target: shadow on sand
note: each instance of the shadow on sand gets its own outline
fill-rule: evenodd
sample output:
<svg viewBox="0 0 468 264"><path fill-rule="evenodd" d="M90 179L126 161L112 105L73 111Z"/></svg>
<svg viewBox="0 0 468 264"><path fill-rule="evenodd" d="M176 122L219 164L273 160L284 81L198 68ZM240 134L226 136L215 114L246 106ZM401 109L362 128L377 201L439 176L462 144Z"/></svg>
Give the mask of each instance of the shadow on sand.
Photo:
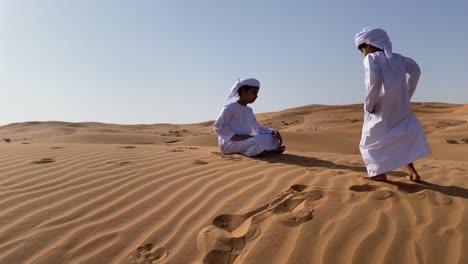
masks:
<svg viewBox="0 0 468 264"><path fill-rule="evenodd" d="M320 167L325 168L336 169L349 170L366 174L368 172L364 166L358 166L339 164L334 163L330 161L320 159L312 157L303 156L292 154L286 153L281 155L272 155L261 157L256 158L256 159L272 163L282 163L292 165L296 165L310 168L311 167ZM394 171L396 172L392 172L386 173L389 175L403 177L407 176L407 174L402 172Z"/></svg>
<svg viewBox="0 0 468 264"><path fill-rule="evenodd" d="M450 196L454 197L458 197L468 199L468 189L456 186L450 185L452 186L445 186L432 183L422 180L418 183L409 183L387 180L389 181L383 182L393 185L397 187L399 191L410 194L418 192L425 190L429 190L441 193Z"/></svg>
<svg viewBox="0 0 468 264"><path fill-rule="evenodd" d="M272 155L256 158L256 159L272 163L280 163L292 165L296 165L306 167L318 167L336 169L349 170L366 174L366 168L363 166L356 166L332 163L333 162L312 157L303 156L286 153L281 155ZM396 186L398 190L404 193L410 193L408 194L419 192L425 190L429 190L439 192L446 195L468 199L468 189L456 186L445 186L432 183L422 180L418 183L409 182L409 183L388 180L382 183ZM392 176L405 177L408 175L407 174L399 171L393 171L385 174Z"/></svg>

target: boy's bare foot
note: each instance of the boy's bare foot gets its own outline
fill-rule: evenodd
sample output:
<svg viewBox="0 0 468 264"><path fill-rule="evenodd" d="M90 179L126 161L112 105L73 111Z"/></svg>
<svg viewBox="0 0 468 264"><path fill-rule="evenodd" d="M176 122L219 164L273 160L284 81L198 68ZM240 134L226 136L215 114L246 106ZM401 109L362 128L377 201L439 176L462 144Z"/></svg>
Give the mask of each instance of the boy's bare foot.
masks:
<svg viewBox="0 0 468 264"><path fill-rule="evenodd" d="M266 155L271 154L282 154L285 150L286 147L285 146L281 146L277 148L278 149L265 151L262 153Z"/></svg>
<svg viewBox="0 0 468 264"><path fill-rule="evenodd" d="M411 163L407 165L408 173L409 174L406 178L411 181L415 182L419 182L421 179L420 175L417 172L414 167L413 163Z"/></svg>
<svg viewBox="0 0 468 264"><path fill-rule="evenodd" d="M407 179L414 182L420 182L420 178L421 179L419 175L413 175L409 176L406 176Z"/></svg>
<svg viewBox="0 0 468 264"><path fill-rule="evenodd" d="M387 181L387 179L386 174L379 174L379 175L371 177L365 177L365 179L376 181Z"/></svg>
<svg viewBox="0 0 468 264"><path fill-rule="evenodd" d="M279 147L275 150L272 150L277 154L281 154L285 151L286 147L285 146L281 146Z"/></svg>
<svg viewBox="0 0 468 264"><path fill-rule="evenodd" d="M421 178L419 174L417 172L415 173L409 172L409 174L406 178L411 181L416 182L420 182Z"/></svg>

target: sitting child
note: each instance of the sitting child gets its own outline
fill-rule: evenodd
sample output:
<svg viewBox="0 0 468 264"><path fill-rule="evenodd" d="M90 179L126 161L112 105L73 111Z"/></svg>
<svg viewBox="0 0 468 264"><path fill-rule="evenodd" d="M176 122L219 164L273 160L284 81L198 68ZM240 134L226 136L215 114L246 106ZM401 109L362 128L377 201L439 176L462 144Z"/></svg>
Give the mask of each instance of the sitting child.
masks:
<svg viewBox="0 0 468 264"><path fill-rule="evenodd" d="M250 79L238 80L232 88L228 99L235 97L240 97L237 101L228 104L224 106L219 116L214 124L214 130L218 135L218 143L221 150L224 154L231 154L238 153L247 156L256 156L260 154L275 153L280 153L284 152L285 148L282 144L282 138L279 132L273 129L261 126L257 121L255 116L251 108L246 105L255 102L260 86L259 81L250 77Z"/></svg>

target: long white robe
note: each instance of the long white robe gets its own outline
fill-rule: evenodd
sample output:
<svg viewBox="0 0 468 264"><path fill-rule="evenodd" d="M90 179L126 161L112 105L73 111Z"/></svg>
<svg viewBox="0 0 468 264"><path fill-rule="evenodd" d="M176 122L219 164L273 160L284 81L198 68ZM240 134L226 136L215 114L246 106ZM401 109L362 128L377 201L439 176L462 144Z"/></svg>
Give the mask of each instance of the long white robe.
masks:
<svg viewBox="0 0 468 264"><path fill-rule="evenodd" d="M254 156L259 154L266 150L273 150L279 148L279 141L272 135L273 129L261 126L257 121L255 116L251 108L247 106L244 106L236 102L234 102L224 106L214 125L214 130L218 135L218 143L221 150L224 154L230 154L239 153L248 156ZM235 141L231 139L235 134L240 135L255 135L247 140L239 141Z"/></svg>
<svg viewBox="0 0 468 264"><path fill-rule="evenodd" d="M410 58L394 53L391 58L387 58L383 52L376 52L367 55L364 60L366 89L367 91L364 106L364 121L360 146L361 153L370 177L385 173L408 164L431 153L425 133L419 121L411 110L410 100L416 88L420 74L420 69L416 62ZM388 60L392 60L393 69L391 69Z"/></svg>

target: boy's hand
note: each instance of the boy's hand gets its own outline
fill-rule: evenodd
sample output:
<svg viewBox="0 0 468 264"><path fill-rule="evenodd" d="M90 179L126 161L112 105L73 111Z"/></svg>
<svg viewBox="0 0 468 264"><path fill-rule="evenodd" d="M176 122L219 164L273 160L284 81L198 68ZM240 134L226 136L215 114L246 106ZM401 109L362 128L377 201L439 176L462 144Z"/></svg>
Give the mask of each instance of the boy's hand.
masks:
<svg viewBox="0 0 468 264"><path fill-rule="evenodd" d="M280 131L274 130L272 133L274 137L278 139L279 141L279 146L282 146L283 141L282 138L281 134L278 132Z"/></svg>
<svg viewBox="0 0 468 264"><path fill-rule="evenodd" d="M247 135L234 135L231 139L235 141L242 141L247 139L253 136Z"/></svg>

